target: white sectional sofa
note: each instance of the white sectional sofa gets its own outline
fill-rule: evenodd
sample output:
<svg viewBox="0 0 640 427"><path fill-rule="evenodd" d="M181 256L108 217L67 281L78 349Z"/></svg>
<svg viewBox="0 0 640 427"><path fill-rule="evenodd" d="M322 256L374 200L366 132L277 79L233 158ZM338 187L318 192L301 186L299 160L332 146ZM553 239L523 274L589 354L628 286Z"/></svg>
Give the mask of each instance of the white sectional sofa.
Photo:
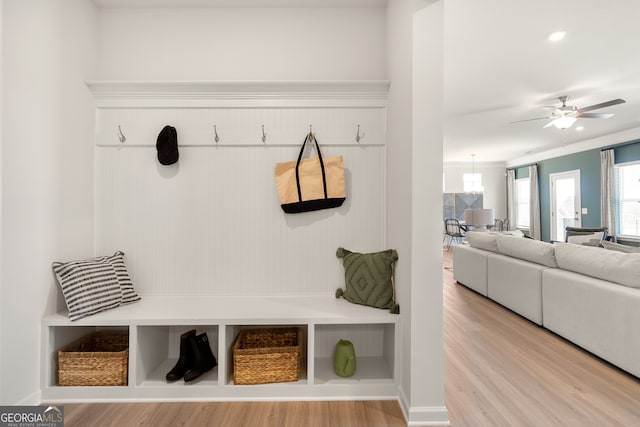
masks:
<svg viewBox="0 0 640 427"><path fill-rule="evenodd" d="M468 245L453 245L453 272L456 281L497 302L537 324L546 328L634 375L640 378L640 253L625 253L587 246L562 243L553 244L527 239L497 234L476 232L467 234Z"/></svg>

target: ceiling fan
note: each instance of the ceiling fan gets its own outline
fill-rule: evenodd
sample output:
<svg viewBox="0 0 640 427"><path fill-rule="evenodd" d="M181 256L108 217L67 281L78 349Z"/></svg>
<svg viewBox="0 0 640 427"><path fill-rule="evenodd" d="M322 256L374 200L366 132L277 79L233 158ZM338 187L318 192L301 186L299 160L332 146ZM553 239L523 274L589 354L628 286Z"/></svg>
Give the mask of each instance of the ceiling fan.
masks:
<svg viewBox="0 0 640 427"><path fill-rule="evenodd" d="M570 96L562 96L558 97L562 104L561 107L547 106L541 108L550 111L550 115L544 117L540 117L516 121L509 123L518 123L522 122L547 119L552 120L543 127L544 129L553 125L559 129L564 130L572 126L575 121L579 118L600 118L605 119L615 115L612 113L589 113L591 111L627 102L620 98L597 104L580 108L570 105L565 105Z"/></svg>

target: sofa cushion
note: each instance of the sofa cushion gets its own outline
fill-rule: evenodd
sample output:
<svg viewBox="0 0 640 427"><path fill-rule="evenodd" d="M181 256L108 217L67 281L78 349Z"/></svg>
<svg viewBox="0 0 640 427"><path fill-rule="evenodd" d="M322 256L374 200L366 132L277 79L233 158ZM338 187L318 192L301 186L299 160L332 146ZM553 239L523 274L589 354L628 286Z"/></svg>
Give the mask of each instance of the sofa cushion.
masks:
<svg viewBox="0 0 640 427"><path fill-rule="evenodd" d="M604 280L631 287L640 288L640 253L625 253L587 246L564 243L559 243L555 245L555 254L557 263L560 268Z"/></svg>
<svg viewBox="0 0 640 427"><path fill-rule="evenodd" d="M487 250L493 252L498 252L498 248L497 244L496 239L498 235L492 233L475 231L471 231L466 234L466 239L470 246L475 248Z"/></svg>
<svg viewBox="0 0 640 427"><path fill-rule="evenodd" d="M474 248L468 245L452 245L453 270L454 280L479 293L484 296L488 296L487 283L487 259L490 252L480 249Z"/></svg>
<svg viewBox="0 0 640 427"><path fill-rule="evenodd" d="M542 306L543 310L543 326L548 329L640 378L640 309L640 290L560 269L544 269L543 274Z"/></svg>
<svg viewBox="0 0 640 427"><path fill-rule="evenodd" d="M511 236L499 235L497 238L497 245L499 250L502 254L550 267L554 268L558 266L555 257L554 245L544 242L536 240L520 238Z"/></svg>
<svg viewBox="0 0 640 427"><path fill-rule="evenodd" d="M640 247L635 247L607 241L603 241L602 244L605 249L612 250L620 252L629 253L640 253Z"/></svg>
<svg viewBox="0 0 640 427"><path fill-rule="evenodd" d="M542 272L548 269L546 266L501 254L488 254L487 261L487 281L488 297L493 300L539 325L542 325Z"/></svg>

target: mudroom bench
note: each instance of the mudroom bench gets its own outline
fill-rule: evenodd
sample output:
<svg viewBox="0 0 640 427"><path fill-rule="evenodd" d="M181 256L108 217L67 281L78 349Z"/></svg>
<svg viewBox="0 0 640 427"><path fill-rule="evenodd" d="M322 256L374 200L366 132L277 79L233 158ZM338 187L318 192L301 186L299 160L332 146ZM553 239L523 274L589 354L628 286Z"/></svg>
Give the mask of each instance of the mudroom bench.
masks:
<svg viewBox="0 0 640 427"><path fill-rule="evenodd" d="M128 401L160 400L169 401L275 400L350 399L396 399L398 394L397 383L399 372L399 316L384 310L357 305L329 296L191 296L144 296L142 301L71 322L65 311L44 317L42 325L42 346L41 389L43 402ZM240 330L267 327L293 327L301 330L301 372L299 381L256 385L234 385L232 351L234 341ZM57 350L86 335L100 330L118 330L127 332L129 341L128 364L128 384L123 386L59 386L57 379ZM165 375L178 360L180 333L196 328L198 334L206 332L219 366L192 383L166 382ZM333 371L332 357L335 345L341 338L353 341L357 359L356 375L348 378L339 377Z"/></svg>

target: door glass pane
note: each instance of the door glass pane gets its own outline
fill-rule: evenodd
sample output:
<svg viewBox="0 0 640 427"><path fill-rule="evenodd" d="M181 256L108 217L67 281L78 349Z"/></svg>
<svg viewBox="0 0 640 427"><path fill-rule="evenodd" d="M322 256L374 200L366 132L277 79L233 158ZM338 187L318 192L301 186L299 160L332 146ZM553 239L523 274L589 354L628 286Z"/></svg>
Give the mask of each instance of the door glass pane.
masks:
<svg viewBox="0 0 640 427"><path fill-rule="evenodd" d="M575 209L575 178L559 178L555 180L555 195L556 215L555 219L556 223L556 235L553 240L564 241L565 239L565 228L568 226L574 227L579 225L576 220L577 216Z"/></svg>

